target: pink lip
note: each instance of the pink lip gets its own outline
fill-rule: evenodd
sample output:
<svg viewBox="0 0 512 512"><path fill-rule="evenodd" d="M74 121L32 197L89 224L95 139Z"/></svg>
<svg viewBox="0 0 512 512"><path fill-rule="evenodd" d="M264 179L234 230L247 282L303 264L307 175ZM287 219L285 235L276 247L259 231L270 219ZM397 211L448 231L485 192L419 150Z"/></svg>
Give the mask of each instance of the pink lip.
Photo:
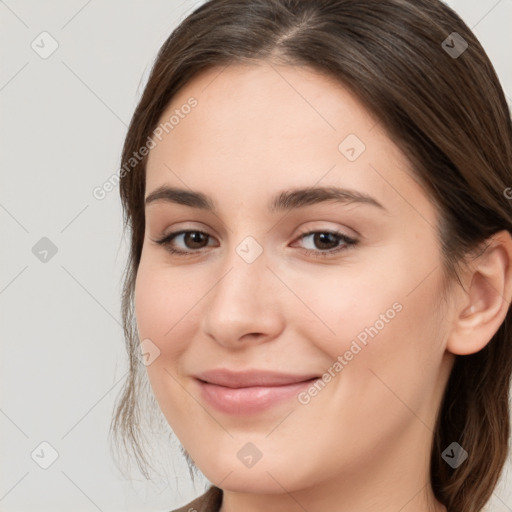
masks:
<svg viewBox="0 0 512 512"><path fill-rule="evenodd" d="M296 396L303 389L311 385L312 381L318 378L318 375L309 374L305 375L284 374L275 372L251 370L242 372L234 372L227 370L220 369L206 372L196 375L204 399L215 408L223 413L240 415L260 412L278 403Z"/></svg>

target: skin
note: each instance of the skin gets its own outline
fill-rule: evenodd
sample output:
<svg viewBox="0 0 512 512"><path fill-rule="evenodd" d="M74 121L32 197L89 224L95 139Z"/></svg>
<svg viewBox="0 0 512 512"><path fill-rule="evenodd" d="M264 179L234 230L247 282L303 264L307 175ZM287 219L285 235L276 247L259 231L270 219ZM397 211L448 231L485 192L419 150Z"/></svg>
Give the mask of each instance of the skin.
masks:
<svg viewBox="0 0 512 512"><path fill-rule="evenodd" d="M447 511L433 496L429 476L430 448L436 415L456 354L474 353L487 344L505 317L510 293L510 237L503 233L462 278L469 288L450 287L447 302L440 301L443 282L440 247L435 230L439 220L430 199L414 179L408 161L374 118L343 85L309 69L263 63L249 66L235 65L200 73L175 96L162 117L164 121L192 96L199 102L150 152L147 165L146 197L162 184L204 192L218 205L217 213L161 200L146 206L146 231L135 291L135 308L140 340L149 338L161 353L146 369L161 410L188 453L206 477L224 490L222 512L327 510L369 512ZM200 396L193 374L215 368L243 369L252 368L323 375L350 347L353 340L397 302L402 308L353 358L307 405L293 398L252 416L230 415L216 411ZM368 204L327 202L278 213L267 211L267 201L283 189L333 185L356 190L374 197L386 210ZM338 239L324 244L300 233L337 230L360 242L328 257L317 257L304 251L328 252L344 244ZM198 242L181 235L171 242L174 248L197 252L191 257L176 256L154 241L185 228L209 234ZM337 147L350 134L355 134L367 147L355 161L349 161ZM254 238L264 251L249 264L235 250L248 235ZM236 453L249 441L263 454L260 460L250 468L242 464Z"/></svg>

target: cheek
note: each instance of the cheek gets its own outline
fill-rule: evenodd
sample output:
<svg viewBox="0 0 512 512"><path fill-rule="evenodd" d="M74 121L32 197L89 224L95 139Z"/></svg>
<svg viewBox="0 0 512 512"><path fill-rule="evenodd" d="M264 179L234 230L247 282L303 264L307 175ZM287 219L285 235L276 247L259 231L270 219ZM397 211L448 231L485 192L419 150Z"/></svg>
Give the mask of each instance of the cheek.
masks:
<svg viewBox="0 0 512 512"><path fill-rule="evenodd" d="M197 283L191 286L189 280L177 277L174 272L161 266L153 264L146 259L141 261L138 269L134 293L134 307L140 341L149 339L157 348L158 355L145 367L156 399L169 423L174 426L183 417L196 411L197 405L183 389L180 383L182 356L189 346L189 342L194 336L194 330L200 318L198 308L194 306L204 294Z"/></svg>
<svg viewBox="0 0 512 512"><path fill-rule="evenodd" d="M394 324L399 323L403 308L403 290L406 286L397 275L391 282L385 282L379 273L382 269L367 271L362 274L351 270L332 275L325 279L311 281L307 293L307 303L311 305L317 319L311 317L309 322L302 320L302 324L309 327L307 338L316 341L325 353L329 354L334 359L350 348L354 341L363 348L370 346L370 340L385 337L384 333Z"/></svg>
<svg viewBox="0 0 512 512"><path fill-rule="evenodd" d="M194 299L199 290L194 286L183 286L183 279L172 278L173 272L141 261L138 271L134 295L135 303L135 312L140 341L147 344L157 356L145 367L152 390L162 412L173 429L178 433L185 417L192 417L197 411L197 405L183 389L181 384L183 356L189 346L189 341L194 338L193 324L199 322L198 310L192 306L198 301Z"/></svg>
<svg viewBox="0 0 512 512"><path fill-rule="evenodd" d="M441 286L440 273L435 271L417 287L421 272L406 274L398 284L383 294L385 301L372 308L372 316L367 316L367 322L359 332L365 334L366 344L361 346L361 351L347 369L351 376L348 386L353 394L360 397L361 404L365 400L374 404L368 409L367 415L381 407L396 411L397 417L403 415L408 416L411 410L416 412L425 422L430 422L428 408L432 402L432 397L437 393L438 373L444 352L443 345L443 332L440 326L438 313L439 293ZM385 309L394 304L391 311ZM373 396L375 400L369 400L367 396Z"/></svg>
<svg viewBox="0 0 512 512"><path fill-rule="evenodd" d="M168 307L168 297L163 296L164 289L155 272L150 269L149 266L141 262L137 274L134 295L134 306L139 336L141 341L147 338L158 344L158 339L162 333L170 327L170 318L166 319L167 315L163 314Z"/></svg>
<svg viewBox="0 0 512 512"><path fill-rule="evenodd" d="M202 288L198 282L192 285L190 281L181 277L175 277L173 272L142 260L137 273L134 295L136 320L140 339L150 338L163 353L183 351L182 345L187 338L183 330L190 326L195 314L193 305L200 300ZM172 339L173 343L163 341ZM179 332L179 336L175 335Z"/></svg>
<svg viewBox="0 0 512 512"><path fill-rule="evenodd" d="M443 355L443 334L438 313L442 280L440 268L431 272L436 267L424 259L411 256L410 251L401 250L394 254L389 265L382 260L366 266L364 273L347 272L324 281L312 280L308 289L308 304L312 304L318 319L311 322L302 321L306 338L313 341L334 363L341 355L346 361L346 366L350 368L351 379L355 386L373 378L370 369L382 369L391 375L396 372L396 384L416 379L427 372L433 375Z"/></svg>

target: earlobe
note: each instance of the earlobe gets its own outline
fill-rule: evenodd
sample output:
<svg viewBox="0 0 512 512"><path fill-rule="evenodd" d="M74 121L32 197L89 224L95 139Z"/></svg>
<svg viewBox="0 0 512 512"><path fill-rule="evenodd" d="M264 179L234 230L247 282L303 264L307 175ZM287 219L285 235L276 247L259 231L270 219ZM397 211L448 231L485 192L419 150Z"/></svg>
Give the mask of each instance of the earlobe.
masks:
<svg viewBox="0 0 512 512"><path fill-rule="evenodd" d="M488 239L484 244L485 250L474 259L470 260L466 276L466 282L470 285L465 287L468 292L459 295L460 299L454 312L453 327L447 342L447 350L458 355L465 355L475 353L484 348L491 340L505 319L508 310L510 306L512 290L512 238L508 231L500 231Z"/></svg>

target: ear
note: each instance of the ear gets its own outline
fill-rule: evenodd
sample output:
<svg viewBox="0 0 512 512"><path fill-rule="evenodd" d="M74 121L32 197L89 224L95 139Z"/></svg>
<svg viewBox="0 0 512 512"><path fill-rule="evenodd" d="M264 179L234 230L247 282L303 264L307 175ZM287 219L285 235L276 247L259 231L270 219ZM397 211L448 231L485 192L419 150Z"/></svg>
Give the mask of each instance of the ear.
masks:
<svg viewBox="0 0 512 512"><path fill-rule="evenodd" d="M465 355L478 352L488 344L503 322L508 311L512 297L512 238L508 231L501 231L488 238L483 244L484 250L480 255L470 261L463 282L465 291L457 295L458 300L454 313L453 326L446 345L447 350L454 354Z"/></svg>

